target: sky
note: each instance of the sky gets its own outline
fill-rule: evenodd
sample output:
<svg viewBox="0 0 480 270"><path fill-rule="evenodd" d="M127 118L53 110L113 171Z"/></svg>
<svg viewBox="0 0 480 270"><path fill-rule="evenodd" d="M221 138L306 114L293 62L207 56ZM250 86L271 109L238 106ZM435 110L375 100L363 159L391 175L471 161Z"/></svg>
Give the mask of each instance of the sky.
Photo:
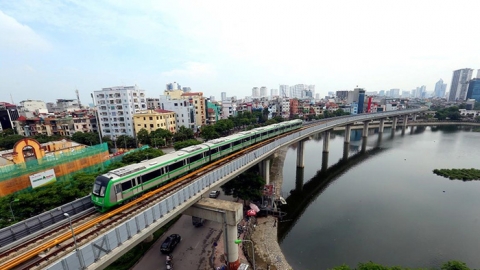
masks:
<svg viewBox="0 0 480 270"><path fill-rule="evenodd" d="M323 98L329 91L352 90L357 86L373 91L393 89L410 90L425 84L428 91L433 91L435 83L442 77L449 91L453 70L464 68L480 68L478 21L479 1L408 0L396 1L379 0L307 1L182 1L150 0L134 1L112 0L72 0L68 1L0 0L0 101L15 102L28 99L38 99L53 103L57 99L73 99L78 88L82 103L92 103L90 93L105 87L137 85L146 91L148 97L157 97L162 94L167 83L175 82L219 99L221 91L240 98L251 95L253 87L265 86L269 89L278 89L280 84L314 84Z"/></svg>

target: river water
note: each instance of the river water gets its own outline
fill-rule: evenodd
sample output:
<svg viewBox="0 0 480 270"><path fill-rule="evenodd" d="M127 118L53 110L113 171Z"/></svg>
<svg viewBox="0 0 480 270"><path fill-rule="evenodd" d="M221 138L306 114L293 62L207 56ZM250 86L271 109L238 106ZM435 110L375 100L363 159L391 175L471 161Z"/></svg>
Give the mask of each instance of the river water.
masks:
<svg viewBox="0 0 480 270"><path fill-rule="evenodd" d="M288 150L283 170L284 179L282 192L293 209L294 218L279 224L279 242L287 260L294 269L326 269L345 264L354 267L360 262L371 261L390 266L437 268L447 260L461 260L471 268L480 268L480 181L466 182L444 178L433 174L432 170L438 168L480 168L480 132L454 127L418 127L401 134L400 129L393 134L386 128L379 144L377 134L369 134L365 154L361 152L360 130L352 132L349 155L356 157L359 161L333 172L327 172L316 178L321 191L308 194L315 188L306 184L322 167L322 142L319 138L305 142L304 193L298 196L302 201L309 196L307 205L297 209L295 203L288 199L290 192L296 188L296 151L293 147ZM328 163L330 167L342 158L344 136L342 131L331 135Z"/></svg>

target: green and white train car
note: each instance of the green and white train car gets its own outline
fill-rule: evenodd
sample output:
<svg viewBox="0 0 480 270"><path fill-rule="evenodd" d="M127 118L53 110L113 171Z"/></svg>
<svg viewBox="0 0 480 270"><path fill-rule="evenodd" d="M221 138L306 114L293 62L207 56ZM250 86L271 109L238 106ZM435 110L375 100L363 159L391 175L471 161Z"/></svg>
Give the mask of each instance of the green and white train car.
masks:
<svg viewBox="0 0 480 270"><path fill-rule="evenodd" d="M102 212L108 211L111 208L128 201L142 194L147 191L160 186L178 177L202 166L212 161L249 146L256 143L292 130L302 127L302 120L293 120L291 121L283 122L238 133L225 137L209 141L198 145L187 147L171 153L152 159L113 170L96 178L91 196L93 204Z"/></svg>

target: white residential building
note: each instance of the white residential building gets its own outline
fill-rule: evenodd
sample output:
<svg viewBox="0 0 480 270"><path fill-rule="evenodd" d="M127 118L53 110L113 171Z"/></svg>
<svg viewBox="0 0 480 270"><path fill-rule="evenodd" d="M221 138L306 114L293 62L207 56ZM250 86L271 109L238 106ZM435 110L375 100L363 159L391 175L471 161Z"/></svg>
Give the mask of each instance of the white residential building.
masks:
<svg viewBox="0 0 480 270"><path fill-rule="evenodd" d="M252 96L253 98L257 98L260 97L260 91L258 87L253 87L252 90Z"/></svg>
<svg viewBox="0 0 480 270"><path fill-rule="evenodd" d="M280 96L284 98L289 97L289 86L287 85L280 85L279 88L279 92Z"/></svg>
<svg viewBox="0 0 480 270"><path fill-rule="evenodd" d="M268 91L267 87L263 86L260 88L260 97L267 97L268 95Z"/></svg>
<svg viewBox="0 0 480 270"><path fill-rule="evenodd" d="M171 111L175 112L176 119L177 121L176 126L176 130L179 130L180 127L183 126L190 129L195 130L195 110L192 104L186 99L173 99L169 96L163 94L160 98L160 109L165 110Z"/></svg>
<svg viewBox="0 0 480 270"><path fill-rule="evenodd" d="M280 106L280 110L282 118L284 118L288 119L290 116L290 100L287 98L281 98L283 99L279 99Z"/></svg>
<svg viewBox="0 0 480 270"><path fill-rule="evenodd" d="M72 112L80 109L80 107L79 103L77 99L57 99L56 104L56 106L54 110L56 112Z"/></svg>
<svg viewBox="0 0 480 270"><path fill-rule="evenodd" d="M290 98L293 98L302 99L303 97L304 90L306 89L304 84L298 84L294 86L291 86L290 89Z"/></svg>
<svg viewBox="0 0 480 270"><path fill-rule="evenodd" d="M20 102L20 105L23 111L32 112L36 112L39 110L47 110L47 107L45 102L40 100L25 100Z"/></svg>
<svg viewBox="0 0 480 270"><path fill-rule="evenodd" d="M136 86L120 86L105 88L99 91L94 91L94 103L97 108L101 132L102 136L108 136L112 138L117 136L124 135L135 136L133 121L133 115L147 109L145 90L141 90Z"/></svg>
<svg viewBox="0 0 480 270"><path fill-rule="evenodd" d="M236 116L237 114L237 102L236 98L230 98L232 99L227 99L222 101L222 119L228 119L229 116Z"/></svg>
<svg viewBox="0 0 480 270"><path fill-rule="evenodd" d="M279 96L279 90L277 89L271 89L270 91L270 95L272 98L275 97Z"/></svg>

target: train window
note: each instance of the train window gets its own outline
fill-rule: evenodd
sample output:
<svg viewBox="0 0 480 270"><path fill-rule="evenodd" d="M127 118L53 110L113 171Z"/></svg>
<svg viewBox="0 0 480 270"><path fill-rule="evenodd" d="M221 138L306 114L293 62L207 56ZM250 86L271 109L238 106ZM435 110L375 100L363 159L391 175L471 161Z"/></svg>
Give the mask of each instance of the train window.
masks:
<svg viewBox="0 0 480 270"><path fill-rule="evenodd" d="M164 170L164 168L160 168L156 170L148 173L142 176L141 175L141 180L143 183L151 180L162 175Z"/></svg>
<svg viewBox="0 0 480 270"><path fill-rule="evenodd" d="M169 172L171 172L182 167L183 165L184 167L183 160L182 160L180 161L179 161L168 166L169 170Z"/></svg>
<svg viewBox="0 0 480 270"><path fill-rule="evenodd" d="M116 185L115 188L115 192L117 193L121 193L122 191L121 185L119 184L120 185Z"/></svg>
<svg viewBox="0 0 480 270"><path fill-rule="evenodd" d="M222 151L230 148L231 147L230 144L227 144L220 147L221 152Z"/></svg>
<svg viewBox="0 0 480 270"><path fill-rule="evenodd" d="M128 180L122 183L121 184L122 190L125 191L133 187L132 186L131 180Z"/></svg>
<svg viewBox="0 0 480 270"><path fill-rule="evenodd" d="M136 186L137 184L136 180L134 179L136 178L132 179L131 178L132 184L132 186Z"/></svg>
<svg viewBox="0 0 480 270"><path fill-rule="evenodd" d="M102 186L100 191L100 195L101 197L105 196L105 192L106 188L105 186Z"/></svg>
<svg viewBox="0 0 480 270"><path fill-rule="evenodd" d="M100 182L96 182L94 183L93 194L98 195L100 194L101 187L101 183Z"/></svg>
<svg viewBox="0 0 480 270"><path fill-rule="evenodd" d="M210 155L217 153L219 151L218 148L211 148L210 151Z"/></svg>
<svg viewBox="0 0 480 270"><path fill-rule="evenodd" d="M267 135L267 132L264 132L262 133L261 134L262 137Z"/></svg>
<svg viewBox="0 0 480 270"><path fill-rule="evenodd" d="M203 153L196 155L192 157L189 159L189 163L191 163L199 160L203 158Z"/></svg>
<svg viewBox="0 0 480 270"><path fill-rule="evenodd" d="M236 140L238 141L233 142L233 146L237 146L237 145L241 144L242 141L240 140Z"/></svg>

